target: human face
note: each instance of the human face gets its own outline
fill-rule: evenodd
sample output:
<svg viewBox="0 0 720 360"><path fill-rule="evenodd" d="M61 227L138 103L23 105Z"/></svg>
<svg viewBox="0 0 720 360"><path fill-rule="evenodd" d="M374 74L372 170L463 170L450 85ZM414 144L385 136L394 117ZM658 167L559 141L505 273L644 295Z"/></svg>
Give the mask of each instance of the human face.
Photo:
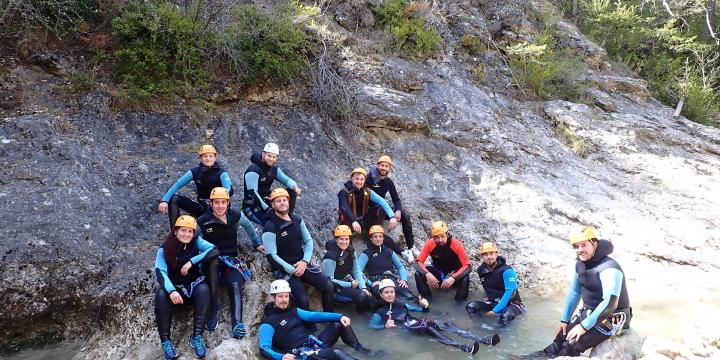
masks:
<svg viewBox="0 0 720 360"><path fill-rule="evenodd" d="M498 253L494 251L489 251L491 252L485 252L480 255L482 259L485 264L491 267L495 265L497 260L498 254Z"/></svg>
<svg viewBox="0 0 720 360"><path fill-rule="evenodd" d="M584 262L589 260L593 257L597 247L597 242L596 242L590 240L586 240L573 244L573 247L579 260Z"/></svg>
<svg viewBox="0 0 720 360"><path fill-rule="evenodd" d="M289 201L288 197L284 196L280 196L275 198L272 202L272 206L275 211L283 215L288 213L289 207Z"/></svg>
<svg viewBox="0 0 720 360"><path fill-rule="evenodd" d="M281 309L287 309L289 307L290 299L290 293L279 293L274 295L273 296L273 301L276 308Z"/></svg>
<svg viewBox="0 0 720 360"><path fill-rule="evenodd" d="M202 164L208 167L212 167L215 163L217 158L215 154L211 153L205 153L199 156Z"/></svg>
<svg viewBox="0 0 720 360"><path fill-rule="evenodd" d="M443 233L443 234L433 236L433 240L435 241L437 245L444 246L447 244L448 236L447 238L447 233Z"/></svg>
<svg viewBox="0 0 720 360"><path fill-rule="evenodd" d="M371 241L373 245L377 246L381 246L383 244L384 240L384 234L382 233L374 233L371 237Z"/></svg>
<svg viewBox="0 0 720 360"><path fill-rule="evenodd" d="M396 296L394 287L388 286L390 287L386 287L381 291L380 295L383 300L389 303L394 303Z"/></svg>
<svg viewBox="0 0 720 360"><path fill-rule="evenodd" d="M175 231L175 235L181 243L185 244L190 243L194 235L194 231L192 228L186 227L178 227Z"/></svg>
<svg viewBox="0 0 720 360"><path fill-rule="evenodd" d="M338 238L337 236L336 242L338 246L341 250L346 250L349 248L350 242L350 237L348 236L339 236Z"/></svg>
<svg viewBox="0 0 720 360"><path fill-rule="evenodd" d="M383 177L387 176L391 168L391 166L389 163L385 162L381 162L377 164L377 170L381 177Z"/></svg>
<svg viewBox="0 0 720 360"><path fill-rule="evenodd" d="M278 155L271 153L267 152L263 152L262 155L262 161L268 166L273 166L277 162L278 156Z"/></svg>
<svg viewBox="0 0 720 360"><path fill-rule="evenodd" d="M351 178L353 185L356 189L360 189L364 187L366 176L361 173L354 173Z"/></svg>
<svg viewBox="0 0 720 360"><path fill-rule="evenodd" d="M226 199L212 199L210 202L213 214L217 217L221 217L226 215L229 204L229 201Z"/></svg>

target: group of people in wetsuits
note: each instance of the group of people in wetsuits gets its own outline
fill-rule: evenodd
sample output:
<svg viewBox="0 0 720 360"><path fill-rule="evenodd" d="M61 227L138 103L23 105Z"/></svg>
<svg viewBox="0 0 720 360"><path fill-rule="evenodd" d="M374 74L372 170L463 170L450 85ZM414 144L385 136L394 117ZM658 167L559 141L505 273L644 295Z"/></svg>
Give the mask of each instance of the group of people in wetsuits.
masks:
<svg viewBox="0 0 720 360"><path fill-rule="evenodd" d="M224 286L228 295L232 337L240 339L248 334L243 318L243 285L253 277L247 265L239 256L238 232L241 226L255 250L265 255L275 280L270 285L271 301L264 306L264 317L258 331L260 353L268 359L353 359L351 355L332 347L339 339L362 355L375 356L383 352L367 349L357 339L348 316L334 312L336 303L353 303L358 313L371 312L369 327L375 329L405 328L410 332L430 337L443 344L474 354L481 344L494 345L500 341L498 335L479 336L454 324L426 317L434 290L455 288L455 301L464 302L468 299L472 267L461 241L451 234L445 221L434 221L431 227L431 238L416 252L410 216L403 207L392 179L388 177L393 165L392 158L383 154L370 169L359 167L352 170L350 177L338 193L338 221L321 262L313 261L314 242L306 223L294 210L302 189L276 165L281 151L275 143L268 143L261 153L251 154L251 163L244 174L244 192L240 210L230 206L234 190L228 173L217 161L217 150L211 145L202 145L198 152L200 164L187 172L171 186L158 206L159 212L168 214L171 228L157 252L155 267L159 286L155 293L155 314L164 357L171 360L178 356L170 337L170 309L188 303L194 306L193 330L190 342L196 357L203 358L207 352L203 337L204 330L214 331L218 327L219 289ZM588 228L570 238L578 256L575 279L568 295L558 335L551 345L532 356L577 355L629 325L631 314L622 269L609 255L613 244L595 237L594 229ZM483 261L477 270L486 298L465 304L468 314L495 317L505 325L527 310L519 295L517 273L499 253L497 245L487 241L478 249ZM304 284L315 288L321 297L322 312L311 310ZM384 229L385 220L390 230L401 224L407 250L403 251ZM197 200L178 194L179 190L192 182L196 185ZM413 267L418 295L410 289L408 270L402 260ZM364 251L356 252L352 242L357 237L367 245ZM466 344L447 336L448 332L472 341ZM330 323L315 337L318 322ZM581 298L584 307L571 318ZM256 224L262 231L261 238L255 231ZM275 181L283 185L272 189ZM389 193L393 206L385 199Z"/></svg>

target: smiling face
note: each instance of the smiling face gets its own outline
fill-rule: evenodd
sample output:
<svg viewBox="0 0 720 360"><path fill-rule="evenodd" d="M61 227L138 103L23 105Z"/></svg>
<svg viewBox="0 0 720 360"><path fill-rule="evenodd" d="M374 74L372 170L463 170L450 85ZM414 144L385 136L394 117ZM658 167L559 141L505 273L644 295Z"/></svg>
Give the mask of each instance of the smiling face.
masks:
<svg viewBox="0 0 720 360"><path fill-rule="evenodd" d="M288 308L289 307L290 299L290 293L277 293L279 294L272 295L273 301L276 308L281 309L283 310Z"/></svg>
<svg viewBox="0 0 720 360"><path fill-rule="evenodd" d="M372 244L376 246L380 246L383 244L384 240L384 234L379 232L377 233L372 234L371 239Z"/></svg>
<svg viewBox="0 0 720 360"><path fill-rule="evenodd" d="M199 156L202 164L205 166L210 167L214 166L215 163L217 158L215 154L211 153L205 153Z"/></svg>
<svg viewBox="0 0 720 360"><path fill-rule="evenodd" d="M278 156L278 155L272 153L266 152L262 152L262 161L268 166L273 166L277 162Z"/></svg>
<svg viewBox="0 0 720 360"><path fill-rule="evenodd" d="M213 214L217 217L221 217L225 215L229 206L229 201L226 199L213 199L211 200L210 201L210 205L212 209Z"/></svg>
<svg viewBox="0 0 720 360"><path fill-rule="evenodd" d="M366 176L361 173L357 172L353 174L352 173L351 180L355 189L362 189L365 183Z"/></svg>
<svg viewBox="0 0 720 360"><path fill-rule="evenodd" d="M395 288L391 286L390 286L383 288L380 293L381 298L385 301L389 303L394 303L396 296L395 292Z"/></svg>
<svg viewBox="0 0 720 360"><path fill-rule="evenodd" d="M494 251L488 251L490 252L485 252L481 254L481 257L483 261L487 266L492 267L496 264L498 253Z"/></svg>
<svg viewBox="0 0 720 360"><path fill-rule="evenodd" d="M280 214L283 215L287 214L289 210L289 201L288 197L284 196L279 196L272 200L272 206L275 211Z"/></svg>
<svg viewBox="0 0 720 360"><path fill-rule="evenodd" d="M391 168L391 165L387 162L383 162L385 161L378 163L377 166L378 173L383 177L387 176Z"/></svg>
<svg viewBox="0 0 720 360"><path fill-rule="evenodd" d="M175 231L175 235L180 242L184 244L190 243L194 235L194 231L192 228L186 227L177 227Z"/></svg>
<svg viewBox="0 0 720 360"><path fill-rule="evenodd" d="M574 244L573 243L573 247L579 260L584 262L590 260L594 255L597 248L597 242L590 240L584 240L586 241L581 241Z"/></svg>
<svg viewBox="0 0 720 360"><path fill-rule="evenodd" d="M338 246L341 250L346 250L349 248L350 242L350 237L348 236L340 236L336 238L336 242Z"/></svg>

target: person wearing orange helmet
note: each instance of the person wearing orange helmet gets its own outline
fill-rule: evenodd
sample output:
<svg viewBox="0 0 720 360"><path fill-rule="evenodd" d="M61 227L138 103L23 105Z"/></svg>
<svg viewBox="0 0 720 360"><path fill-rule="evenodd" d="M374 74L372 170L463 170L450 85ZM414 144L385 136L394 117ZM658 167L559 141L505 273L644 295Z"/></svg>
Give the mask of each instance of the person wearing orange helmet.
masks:
<svg viewBox="0 0 720 360"><path fill-rule="evenodd" d="M214 146L206 144L201 146L198 151L198 155L200 159L200 164L186 172L182 177L177 180L163 196L158 206L158 211L163 214L168 214L171 227L174 226L175 221L180 215L180 208L195 217L199 217L207 211L209 206L208 201L210 193L215 187L225 187L232 196L233 188L228 172L217 162L217 151ZM178 191L190 183L194 182L196 189L196 201L182 195L177 194Z"/></svg>
<svg viewBox="0 0 720 360"><path fill-rule="evenodd" d="M359 255L358 259L360 271L366 272L367 286L371 288L374 294L378 294L378 286L381 280L386 279L391 279L397 282L398 287L397 291L405 300L414 301L418 298L409 288L407 271L405 267L402 263L398 254L390 250L385 244L384 239L385 231L383 227L379 225L372 225L369 231L371 242L365 251Z"/></svg>
<svg viewBox="0 0 720 360"><path fill-rule="evenodd" d="M415 276L416 284L419 293L428 299L432 299L431 288L449 289L456 286L455 301L463 301L467 299L469 292L471 265L464 248L457 238L449 234L448 227L444 221L437 221L432 224L431 231L432 238L426 242L414 264L416 271ZM429 256L432 261L432 265L424 265Z"/></svg>
<svg viewBox="0 0 720 360"><path fill-rule="evenodd" d="M338 225L333 232L335 239L327 241L325 246L326 250L322 263L323 273L333 282L336 302L350 302L355 304L358 312L362 313L370 309L372 296L370 292L367 288L366 281L360 269L358 261L351 243L350 237L352 233L351 229L345 225Z"/></svg>

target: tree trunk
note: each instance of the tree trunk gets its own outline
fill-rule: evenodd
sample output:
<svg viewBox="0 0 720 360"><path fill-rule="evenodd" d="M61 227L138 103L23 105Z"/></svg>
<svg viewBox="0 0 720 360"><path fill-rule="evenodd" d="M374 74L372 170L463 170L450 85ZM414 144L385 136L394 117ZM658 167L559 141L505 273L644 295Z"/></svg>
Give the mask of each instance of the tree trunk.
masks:
<svg viewBox="0 0 720 360"><path fill-rule="evenodd" d="M706 28L708 36L716 41L716 43L720 45L720 39L715 32L714 27L715 5L715 0L708 0L706 10Z"/></svg>

